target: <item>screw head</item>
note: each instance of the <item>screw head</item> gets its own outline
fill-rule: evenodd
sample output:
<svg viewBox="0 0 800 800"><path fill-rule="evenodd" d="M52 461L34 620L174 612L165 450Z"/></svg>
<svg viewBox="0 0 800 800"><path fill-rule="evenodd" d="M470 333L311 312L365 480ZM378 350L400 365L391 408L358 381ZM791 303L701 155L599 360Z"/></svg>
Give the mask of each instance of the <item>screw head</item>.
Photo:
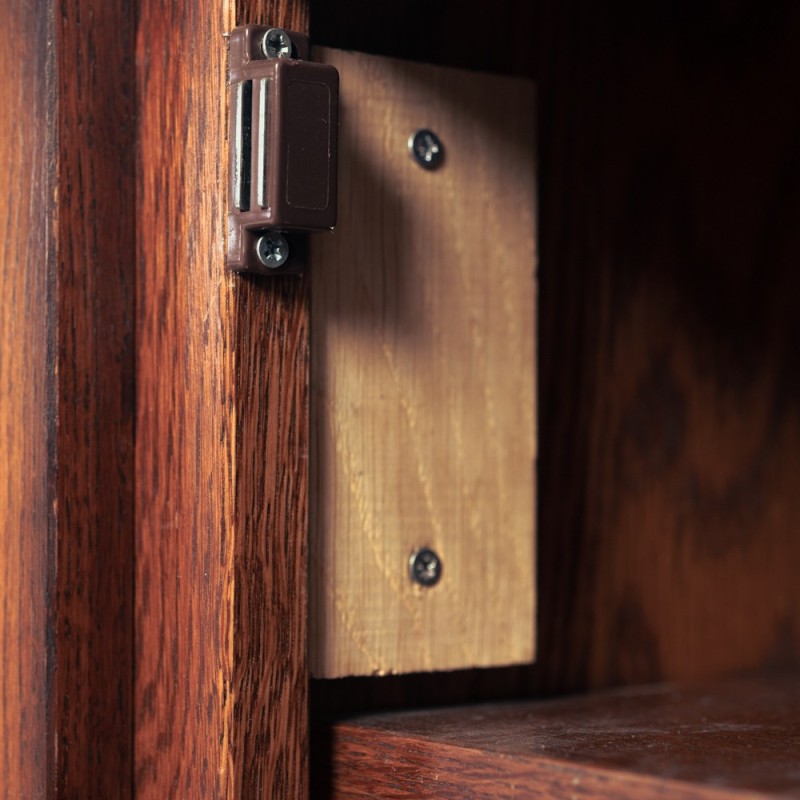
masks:
<svg viewBox="0 0 800 800"><path fill-rule="evenodd" d="M440 580L442 571L442 562L438 555L431 548L422 548L413 552L409 560L409 573L411 580L425 587L432 587Z"/></svg>
<svg viewBox="0 0 800 800"><path fill-rule="evenodd" d="M292 43L288 34L285 30L278 28L270 28L264 33L261 44L261 48L264 55L268 58L286 58L291 56L292 52Z"/></svg>
<svg viewBox="0 0 800 800"><path fill-rule="evenodd" d="M289 246L287 240L279 234L275 233L266 233L259 237L255 244L255 248L258 259L264 266L273 269L279 268L285 264L289 256Z"/></svg>
<svg viewBox="0 0 800 800"><path fill-rule="evenodd" d="M444 161L444 147L441 141L435 133L428 129L420 129L411 135L408 142L408 146L410 153L416 162L422 167L429 170L437 169Z"/></svg>

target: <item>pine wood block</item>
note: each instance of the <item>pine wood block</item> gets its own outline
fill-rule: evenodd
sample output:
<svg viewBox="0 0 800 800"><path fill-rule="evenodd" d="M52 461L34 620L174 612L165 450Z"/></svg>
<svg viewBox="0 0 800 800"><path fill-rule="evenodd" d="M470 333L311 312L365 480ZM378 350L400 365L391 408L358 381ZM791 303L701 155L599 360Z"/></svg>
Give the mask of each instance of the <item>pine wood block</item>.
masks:
<svg viewBox="0 0 800 800"><path fill-rule="evenodd" d="M530 82L324 49L316 57L340 69L341 101L339 221L335 235L316 238L312 254L311 651L312 673L324 677L437 670L527 662L534 656L535 266L534 85ZM408 154L408 136L422 127L434 130L445 145L445 163L436 171L423 170ZM423 588L408 579L409 556L425 545L441 556L442 578L435 587Z"/></svg>

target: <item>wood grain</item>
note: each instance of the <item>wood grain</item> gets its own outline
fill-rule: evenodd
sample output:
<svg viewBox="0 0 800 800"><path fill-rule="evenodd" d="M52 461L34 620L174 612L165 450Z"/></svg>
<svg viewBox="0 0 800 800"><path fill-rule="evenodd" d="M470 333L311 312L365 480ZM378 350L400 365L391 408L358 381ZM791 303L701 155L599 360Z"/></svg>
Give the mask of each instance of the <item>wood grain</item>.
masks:
<svg viewBox="0 0 800 800"><path fill-rule="evenodd" d="M56 784L57 797L132 797L134 443L134 193L134 4L128 0L70 2L58 15L58 270L57 274L58 354L57 518L55 727L58 738Z"/></svg>
<svg viewBox="0 0 800 800"><path fill-rule="evenodd" d="M534 649L534 475L535 441L534 356L535 237L534 94L530 83L324 49L317 56L339 68L341 85L341 190L336 234L314 239L312 263L312 569L311 657L313 674L326 677L458 668L531 661ZM435 172L423 170L408 155L408 135L425 126L435 130L445 143L445 164ZM426 589L408 580L408 556L425 545L443 559L442 580Z"/></svg>
<svg viewBox="0 0 800 800"><path fill-rule="evenodd" d="M800 470L800 329L798 322L800 231L794 221L800 211L800 99L799 8L773 5L765 14L746 4L709 3L691 24L651 7L632 17L569 4L547 3L541 43L542 136L541 333L542 392L541 522L543 686L560 690L666 679L692 679L770 663L796 666L800 660L799 496L795 488Z"/></svg>
<svg viewBox="0 0 800 800"><path fill-rule="evenodd" d="M0 795L4 797L131 796L133 441L133 277L129 258L133 248L132 5L124 0L101 5L85 0L63 9L50 2L6 6L2 12L3 115L0 158L6 177L2 199L5 244L0 277L0 467L1 603Z"/></svg>
<svg viewBox="0 0 800 800"><path fill-rule="evenodd" d="M398 798L582 797L601 798L725 798L795 796L800 792L800 771L798 767L800 684L796 675L732 681L718 685L681 688L665 686L637 688L554 701L489 705L380 715L340 722L329 731L330 772L320 776L317 796L335 798L371 797Z"/></svg>
<svg viewBox="0 0 800 800"><path fill-rule="evenodd" d="M140 797L232 797L234 779L230 740L233 727L234 470L235 418L230 341L234 310L230 281L223 268L222 244L225 95L225 50L222 35L233 23L226 4L141 3L139 12L137 88L138 119L137 252L137 380L136 725L136 794ZM207 48L185 48L189 39L208 41ZM175 24L163 25L166 14Z"/></svg>
<svg viewBox="0 0 800 800"><path fill-rule="evenodd" d="M136 792L140 797L304 797L307 792L306 546L307 440L307 288L303 280L248 280L225 272L223 255L227 177L225 50L223 34L237 22L270 23L302 30L308 25L303 3L145 2L140 5L138 52L138 264L137 563ZM208 47L186 47L199 40Z"/></svg>
<svg viewBox="0 0 800 800"><path fill-rule="evenodd" d="M234 657L235 736L232 742L236 776L235 797L304 798L308 792L309 747L307 633L309 378L309 289L306 277L268 278L233 278L235 329L230 343L236 354L235 387L237 434L237 520ZM309 22L306 0L239 1L236 11L237 24L268 23L307 33Z"/></svg>
<svg viewBox="0 0 800 800"><path fill-rule="evenodd" d="M55 25L51 8L46 4L39 15L22 4L5 4L0 13L0 63L4 77L1 86L3 113L0 117L0 161L6 174L0 192L0 217L3 221L3 256L0 262L0 516L0 795L7 797L46 797L55 757L52 746L53 693L52 608L47 601L54 587L55 423L55 295L56 233L55 229L56 99L52 90L57 56L46 44L54 39ZM30 52L39 52L42 58L30 59Z"/></svg>

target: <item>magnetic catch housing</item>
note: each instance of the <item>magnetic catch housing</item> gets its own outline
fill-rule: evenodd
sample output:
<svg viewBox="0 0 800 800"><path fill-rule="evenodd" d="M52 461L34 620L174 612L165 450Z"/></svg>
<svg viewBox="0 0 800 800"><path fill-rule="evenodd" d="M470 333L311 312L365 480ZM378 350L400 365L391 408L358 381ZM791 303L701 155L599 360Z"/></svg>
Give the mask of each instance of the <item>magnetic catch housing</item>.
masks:
<svg viewBox="0 0 800 800"><path fill-rule="evenodd" d="M230 36L230 145L227 267L232 270L271 274L297 272L305 265L305 232L333 230L336 222L338 155L338 72L334 67L308 61L309 39L302 34L261 26L245 26L234 29ZM257 242L267 232L280 233L288 244L289 258L276 266L261 259Z"/></svg>

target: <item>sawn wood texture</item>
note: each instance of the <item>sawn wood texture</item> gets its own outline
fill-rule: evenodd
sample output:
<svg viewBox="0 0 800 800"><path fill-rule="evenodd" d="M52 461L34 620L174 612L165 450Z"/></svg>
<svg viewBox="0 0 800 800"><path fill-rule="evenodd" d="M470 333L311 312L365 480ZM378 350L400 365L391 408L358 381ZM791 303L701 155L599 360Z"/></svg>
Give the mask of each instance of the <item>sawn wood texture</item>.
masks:
<svg viewBox="0 0 800 800"><path fill-rule="evenodd" d="M227 274L224 263L227 175L225 34L237 23L270 23L303 31L308 22L304 3L163 2L144 0L140 4L137 50L137 348L136 749L136 795L140 798L303 798L307 793L306 545L307 509L307 287L303 279L255 279Z"/></svg>
<svg viewBox="0 0 800 800"><path fill-rule="evenodd" d="M535 435L535 215L534 84L527 81L324 49L316 57L339 68L341 89L339 220L335 234L315 236L312 246L312 328L311 662L313 675L324 677L412 672L531 662L534 653ZM431 128L442 141L446 158L438 170L424 170L409 156L408 137L421 128ZM408 579L409 556L421 547L431 547L442 560L442 578L435 587L422 587Z"/></svg>

